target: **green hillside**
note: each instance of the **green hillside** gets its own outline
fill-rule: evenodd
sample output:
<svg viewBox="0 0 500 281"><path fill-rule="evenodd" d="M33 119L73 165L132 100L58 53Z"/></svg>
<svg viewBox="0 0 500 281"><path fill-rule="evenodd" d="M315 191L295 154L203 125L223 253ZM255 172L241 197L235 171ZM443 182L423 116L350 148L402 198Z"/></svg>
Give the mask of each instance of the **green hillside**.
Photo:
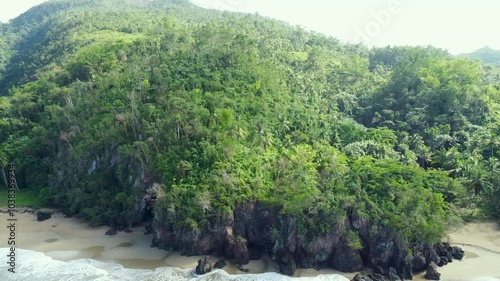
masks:
<svg viewBox="0 0 500 281"><path fill-rule="evenodd" d="M487 64L494 64L499 65L500 63L500 50L495 50L489 47L484 47L482 48L477 50L471 53L463 54L459 55L459 57L465 57L473 59L478 59L482 61Z"/></svg>
<svg viewBox="0 0 500 281"><path fill-rule="evenodd" d="M141 201L148 188L155 188L154 220L159 224L167 224L175 231L202 231L219 220L231 217L237 207L249 202L259 202L297 219L297 233L309 239L328 232L333 225L342 225L347 214L355 213L370 222L374 229L380 226L394 231L402 243L412 246L439 241L449 223L479 207L482 215L500 219L500 137L500 80L497 68L464 58L454 58L445 51L429 47L393 47L369 49L365 46L345 44L338 40L259 16L201 9L183 0L130 1L126 0L51 0L0 26L0 164L15 163L19 187L38 193L44 202L86 219L94 225L130 226L145 219ZM348 237L350 247L361 251L367 245L354 234Z"/></svg>

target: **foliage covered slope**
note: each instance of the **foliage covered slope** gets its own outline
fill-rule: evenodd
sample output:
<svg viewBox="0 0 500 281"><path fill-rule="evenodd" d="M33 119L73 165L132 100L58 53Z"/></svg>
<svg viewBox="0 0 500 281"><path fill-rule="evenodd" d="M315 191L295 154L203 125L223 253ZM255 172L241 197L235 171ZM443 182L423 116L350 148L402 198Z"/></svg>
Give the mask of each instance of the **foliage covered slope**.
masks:
<svg viewBox="0 0 500 281"><path fill-rule="evenodd" d="M52 0L33 9L0 28L0 162L3 167L12 160L17 166L20 186L38 191L44 199L86 218L94 224L131 224L144 192L139 181L162 184L156 208L157 219L171 222L181 228L199 229L208 220L229 215L238 204L254 200L282 208L282 212L300 217L302 232L312 234L323 231L353 208L374 222L394 229L408 242L437 241L452 214L464 207L481 206L487 214L499 217L499 117L500 88L497 69L466 59L455 59L439 49L403 47L372 49L357 45L350 45L273 20L251 15L204 10L184 1L84 1Z"/></svg>
<svg viewBox="0 0 500 281"><path fill-rule="evenodd" d="M491 48L486 46L471 53L461 54L460 53L459 57L465 57L473 59L478 59L482 61L487 64L494 64L499 65L500 63L500 50L495 50Z"/></svg>

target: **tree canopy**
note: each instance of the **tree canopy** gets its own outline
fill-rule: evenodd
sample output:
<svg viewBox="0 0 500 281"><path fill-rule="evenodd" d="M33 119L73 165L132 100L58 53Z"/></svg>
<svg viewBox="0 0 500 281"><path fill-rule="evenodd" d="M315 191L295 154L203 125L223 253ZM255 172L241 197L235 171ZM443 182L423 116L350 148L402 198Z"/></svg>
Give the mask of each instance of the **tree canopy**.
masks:
<svg viewBox="0 0 500 281"><path fill-rule="evenodd" d="M396 230L409 241L435 241L439 239L450 215L465 207L481 206L485 214L500 218L499 162L500 128L500 68L463 58L454 58L445 51L431 47L390 47L370 49L361 45L345 44L332 38L260 16L200 9L187 1L53 0L34 8L0 28L0 164L14 162L18 168L19 183L22 188L36 190L45 200L86 218L94 224L127 223L143 192L137 188L136 178L156 177L165 193L156 206L158 219L169 220L181 227L197 228L210 218L230 214L238 204L254 200L278 206L286 213L300 217L305 231L318 232L353 207L373 220ZM330 219L319 222L315 219L320 212Z"/></svg>

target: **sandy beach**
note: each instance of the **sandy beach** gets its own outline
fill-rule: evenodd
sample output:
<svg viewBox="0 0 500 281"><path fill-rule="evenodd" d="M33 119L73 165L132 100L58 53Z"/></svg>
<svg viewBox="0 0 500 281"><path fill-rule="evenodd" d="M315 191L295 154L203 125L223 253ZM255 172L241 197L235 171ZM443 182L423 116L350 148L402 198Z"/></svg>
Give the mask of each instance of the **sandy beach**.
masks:
<svg viewBox="0 0 500 281"><path fill-rule="evenodd" d="M68 218L61 214L54 214L51 219L39 223L33 214L25 213L16 213L16 244L17 248L25 249L42 252L56 260L67 261L82 258L89 258L104 262L111 262L118 263L128 268L152 269L162 267L194 268L200 256L185 257L175 252L170 252L150 247L152 236L143 234L144 230L143 226L130 229L131 233L119 232L114 236L104 235L109 227L91 227L84 221L74 218ZM473 280L485 276L500 278L500 229L493 223L481 223L479 224L469 224L449 234L447 238L450 243L461 246L466 252L466 258L461 261L455 261L449 265L439 269L442 274L442 280ZM266 257L244 266L251 273L279 272L270 258ZM303 269L296 272L295 277L311 277L323 274L340 274L351 279L355 274L347 274L332 270L326 270ZM234 264L230 264L223 269L229 274L245 274L238 270ZM3 230L0 234L0 248L7 247L7 233ZM0 221L7 223L8 214L0 213ZM211 257L214 261L219 258ZM416 277L421 280L421 275Z"/></svg>
<svg viewBox="0 0 500 281"><path fill-rule="evenodd" d="M454 231L450 232L447 238L449 243L459 246L466 252L466 257L461 261L456 261L440 269L443 279L454 280L466 280L479 279L486 276L493 277L500 280L500 229L496 223L470 223Z"/></svg>

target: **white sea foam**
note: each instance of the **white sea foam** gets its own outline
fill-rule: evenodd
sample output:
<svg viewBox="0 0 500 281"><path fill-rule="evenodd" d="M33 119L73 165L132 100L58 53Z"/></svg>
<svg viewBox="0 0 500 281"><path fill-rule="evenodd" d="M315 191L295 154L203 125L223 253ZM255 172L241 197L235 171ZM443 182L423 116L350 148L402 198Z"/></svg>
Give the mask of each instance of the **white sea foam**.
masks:
<svg viewBox="0 0 500 281"><path fill-rule="evenodd" d="M15 274L8 272L10 266L5 262L0 262L0 280L13 281L86 281L94 280L99 281L143 281L182 281L186 280L213 281L313 281L348 281L348 279L339 275L320 275L316 277L310 277L292 278L273 273L234 275L230 275L221 270L217 270L202 276L196 276L191 269L184 270L177 268L162 267L155 270L133 269L129 269L114 263L105 263L91 259L80 259L67 262L58 261L42 253L29 250L16 249L16 261ZM9 250L6 248L0 248L0 260L6 261Z"/></svg>

